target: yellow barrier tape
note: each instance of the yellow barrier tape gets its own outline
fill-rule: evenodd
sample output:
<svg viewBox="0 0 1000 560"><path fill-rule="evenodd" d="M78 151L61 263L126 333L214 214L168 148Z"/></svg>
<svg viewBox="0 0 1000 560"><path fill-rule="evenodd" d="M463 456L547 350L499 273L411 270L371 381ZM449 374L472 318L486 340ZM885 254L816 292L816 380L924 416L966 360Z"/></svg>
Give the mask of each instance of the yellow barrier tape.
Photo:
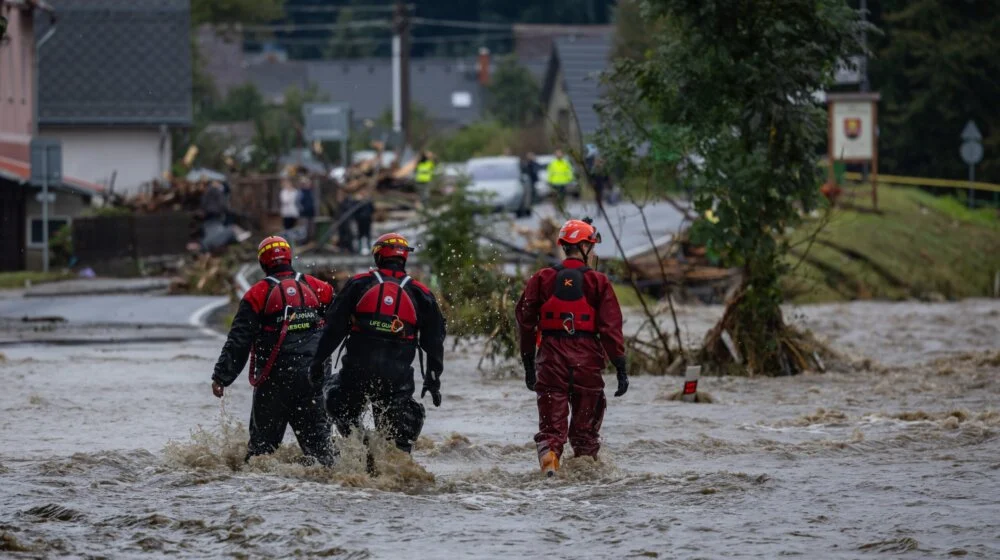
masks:
<svg viewBox="0 0 1000 560"><path fill-rule="evenodd" d="M1000 192L1000 185L991 183L941 179L886 175L880 174L877 179L879 184L890 184L907 185L964 189L972 188L976 190L996 192ZM856 172L846 172L845 177L850 180L861 181L861 174Z"/></svg>

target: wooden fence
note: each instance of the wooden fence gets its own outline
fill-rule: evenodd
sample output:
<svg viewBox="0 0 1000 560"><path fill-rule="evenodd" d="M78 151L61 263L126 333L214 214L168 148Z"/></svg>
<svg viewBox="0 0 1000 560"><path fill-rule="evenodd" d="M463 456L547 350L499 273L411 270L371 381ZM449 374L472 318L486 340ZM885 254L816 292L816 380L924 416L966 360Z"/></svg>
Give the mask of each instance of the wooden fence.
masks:
<svg viewBox="0 0 1000 560"><path fill-rule="evenodd" d="M183 254L192 236L192 215L186 211L145 215L101 216L75 218L72 224L72 232L75 256L82 264L95 264L120 259L137 259L156 256Z"/></svg>

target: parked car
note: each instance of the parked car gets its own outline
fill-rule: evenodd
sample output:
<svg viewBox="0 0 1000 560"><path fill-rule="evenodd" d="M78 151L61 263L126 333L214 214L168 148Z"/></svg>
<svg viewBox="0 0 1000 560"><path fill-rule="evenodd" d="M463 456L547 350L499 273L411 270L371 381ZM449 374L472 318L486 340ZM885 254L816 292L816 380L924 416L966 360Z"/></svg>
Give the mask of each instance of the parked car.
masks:
<svg viewBox="0 0 1000 560"><path fill-rule="evenodd" d="M535 190L539 198L546 198L552 194L548 179L547 167L556 158L551 154L542 155L536 156L535 160L539 165L538 179L535 186ZM580 184L579 179L581 175L580 169L575 162L571 161L574 172L575 181L568 185L567 190L567 194L578 198L580 194Z"/></svg>
<svg viewBox="0 0 1000 560"><path fill-rule="evenodd" d="M518 217L530 215L532 200L527 178L522 172L519 158L502 156L469 159L464 170L470 180L466 192L480 196L485 195L486 201L496 211L513 211Z"/></svg>

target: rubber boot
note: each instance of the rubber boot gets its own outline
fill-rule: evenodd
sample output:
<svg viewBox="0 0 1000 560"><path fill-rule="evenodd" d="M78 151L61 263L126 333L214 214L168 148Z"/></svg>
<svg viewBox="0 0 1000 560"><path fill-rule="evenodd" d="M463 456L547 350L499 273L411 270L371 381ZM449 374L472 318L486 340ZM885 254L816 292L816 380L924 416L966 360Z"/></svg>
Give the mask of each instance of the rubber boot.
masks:
<svg viewBox="0 0 1000 560"><path fill-rule="evenodd" d="M559 467L559 459L554 451L548 451L540 457L540 464L542 472L547 476L550 477L554 476Z"/></svg>

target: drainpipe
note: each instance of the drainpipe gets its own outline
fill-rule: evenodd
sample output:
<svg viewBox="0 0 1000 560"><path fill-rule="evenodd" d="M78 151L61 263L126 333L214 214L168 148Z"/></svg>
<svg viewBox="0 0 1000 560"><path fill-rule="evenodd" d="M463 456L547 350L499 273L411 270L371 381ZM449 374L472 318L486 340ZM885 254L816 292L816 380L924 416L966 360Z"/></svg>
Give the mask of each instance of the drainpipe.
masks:
<svg viewBox="0 0 1000 560"><path fill-rule="evenodd" d="M161 124L159 130L160 134L159 153L159 175L157 178L157 182L164 181L167 179L165 174L169 168L168 158L166 158L166 152L169 140L170 141L168 128L166 124Z"/></svg>

